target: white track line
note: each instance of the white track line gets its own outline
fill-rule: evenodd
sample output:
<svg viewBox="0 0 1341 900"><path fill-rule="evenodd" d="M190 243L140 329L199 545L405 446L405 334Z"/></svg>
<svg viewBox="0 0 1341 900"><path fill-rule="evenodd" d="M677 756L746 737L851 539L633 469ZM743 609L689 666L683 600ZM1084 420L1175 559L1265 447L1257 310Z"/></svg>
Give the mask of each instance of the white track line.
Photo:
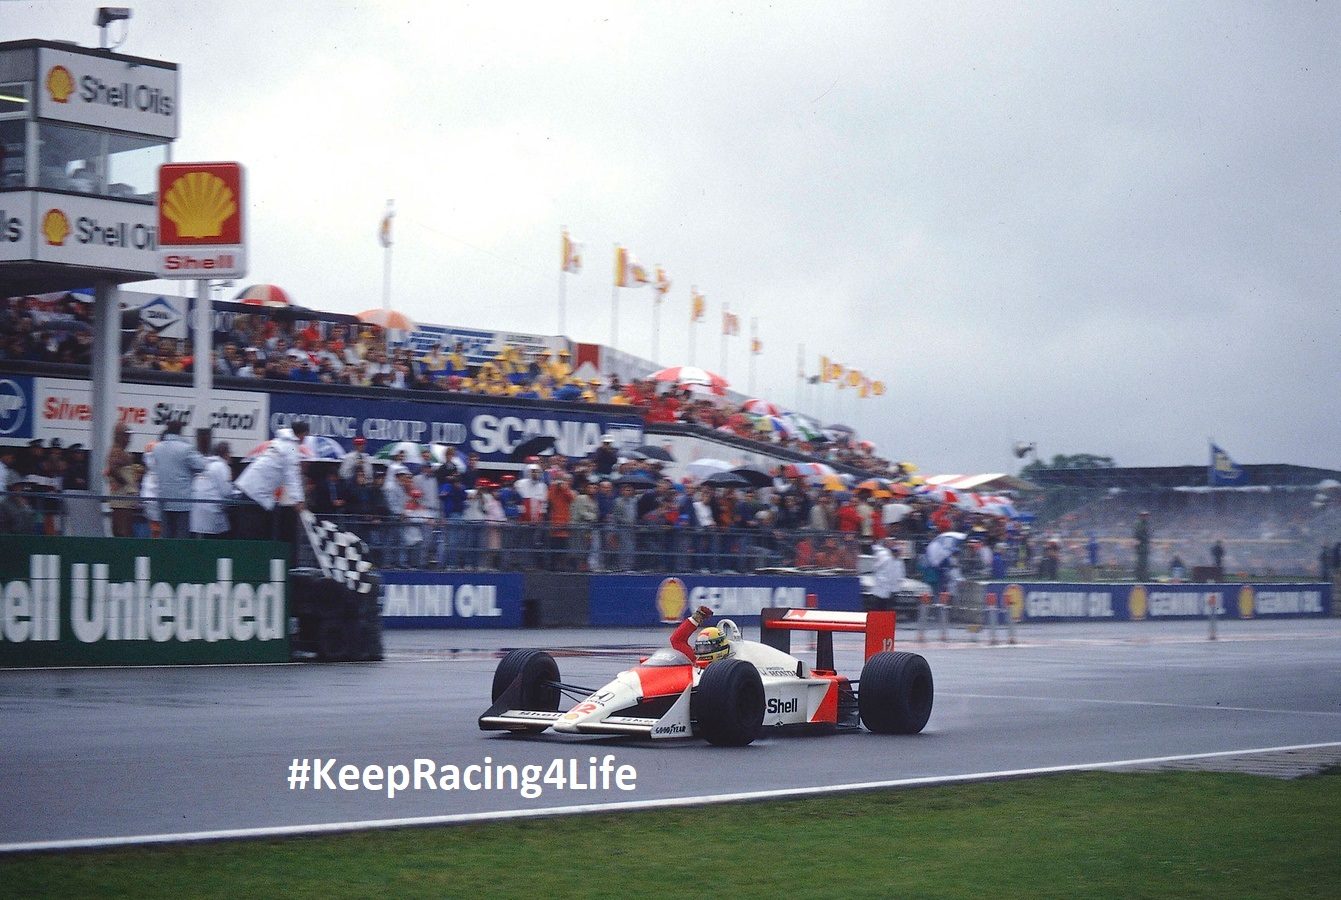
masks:
<svg viewBox="0 0 1341 900"><path fill-rule="evenodd" d="M712 805L726 803L792 799L840 793L944 785L1064 773L1090 771L1266 753L1341 747L1341 741L1121 760L1092 763L900 779L893 780L686 797L433 816L159 834L23 842L0 844L0 853L106 849L119 847L334 834L356 831L469 824L581 814L616 813Z"/></svg>
<svg viewBox="0 0 1341 900"><path fill-rule="evenodd" d="M1261 713L1265 714L1334 717L1341 717L1341 711L1261 708L1234 706L1215 704L1189 704L1161 701L1152 701L1128 699L1106 699L1051 696L1007 695L961 692L940 692L939 696L946 697L977 699L1038 702L1157 707L1197 710Z"/></svg>

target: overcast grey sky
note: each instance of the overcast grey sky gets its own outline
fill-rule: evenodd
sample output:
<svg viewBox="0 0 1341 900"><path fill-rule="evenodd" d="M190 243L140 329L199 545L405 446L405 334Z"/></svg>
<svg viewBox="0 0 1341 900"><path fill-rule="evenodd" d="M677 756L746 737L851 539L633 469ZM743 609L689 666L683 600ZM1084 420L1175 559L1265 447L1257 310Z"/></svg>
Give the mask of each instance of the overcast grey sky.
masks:
<svg viewBox="0 0 1341 900"><path fill-rule="evenodd" d="M886 382L884 398L858 401L831 388L803 399L802 408L854 423L887 454L936 472L1010 468L1013 440L1037 441L1041 453L1112 454L1121 465L1203 464L1211 435L1240 463L1287 462L1341 468L1341 6L1334 3L658 3L572 4L137 2L123 51L182 65L180 160L237 159L249 168L251 281L276 282L306 306L349 313L381 304L383 254L375 234L387 198L396 198L392 304L423 322L553 333L557 327L559 228L585 243L583 272L567 279L568 334L579 341L609 341L613 245L621 243L674 280L661 316L661 360L688 362L690 284L708 297L708 320L697 329L696 361L719 369L721 302L742 318L724 372L738 389L747 389L749 320L757 316L765 353L757 359L756 393L794 405L799 343L811 374L821 353ZM0 35L97 42L93 2L0 2ZM621 291L619 348L649 356L652 292Z"/></svg>

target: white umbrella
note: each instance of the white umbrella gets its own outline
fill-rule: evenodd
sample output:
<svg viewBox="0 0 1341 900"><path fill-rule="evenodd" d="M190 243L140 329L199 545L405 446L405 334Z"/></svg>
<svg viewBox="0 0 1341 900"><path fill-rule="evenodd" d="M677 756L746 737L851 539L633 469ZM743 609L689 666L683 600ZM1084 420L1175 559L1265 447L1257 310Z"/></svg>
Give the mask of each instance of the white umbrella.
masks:
<svg viewBox="0 0 1341 900"><path fill-rule="evenodd" d="M734 466L726 461L713 458L702 458L689 463L686 467L687 472L697 479L701 480L713 474L730 471Z"/></svg>
<svg viewBox="0 0 1341 900"><path fill-rule="evenodd" d="M926 546L925 555L928 563L933 566L938 566L957 551L959 545L966 537L965 533L955 532L942 532Z"/></svg>
<svg viewBox="0 0 1341 900"><path fill-rule="evenodd" d="M882 509L883 521L886 524L890 524L900 522L910 513L912 508L910 505L901 503L889 503L884 505Z"/></svg>

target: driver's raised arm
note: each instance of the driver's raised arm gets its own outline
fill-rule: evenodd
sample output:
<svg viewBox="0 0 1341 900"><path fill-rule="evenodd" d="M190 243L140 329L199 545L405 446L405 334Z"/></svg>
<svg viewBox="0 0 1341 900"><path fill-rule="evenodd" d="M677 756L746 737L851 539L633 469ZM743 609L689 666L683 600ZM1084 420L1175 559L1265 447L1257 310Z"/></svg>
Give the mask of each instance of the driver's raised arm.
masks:
<svg viewBox="0 0 1341 900"><path fill-rule="evenodd" d="M700 606L685 620L679 624L670 637L671 646L692 661L695 655L693 649L689 643L689 639L696 629L709 619L712 615L712 610L705 606Z"/></svg>

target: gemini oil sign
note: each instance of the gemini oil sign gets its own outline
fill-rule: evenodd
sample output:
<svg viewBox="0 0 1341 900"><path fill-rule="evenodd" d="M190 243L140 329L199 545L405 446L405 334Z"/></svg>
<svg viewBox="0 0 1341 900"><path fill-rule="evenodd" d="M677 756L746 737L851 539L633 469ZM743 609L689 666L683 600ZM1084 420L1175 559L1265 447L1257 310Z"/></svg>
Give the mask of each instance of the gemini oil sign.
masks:
<svg viewBox="0 0 1341 900"><path fill-rule="evenodd" d="M0 667L287 662L288 658L287 547L265 542L0 537Z"/></svg>

